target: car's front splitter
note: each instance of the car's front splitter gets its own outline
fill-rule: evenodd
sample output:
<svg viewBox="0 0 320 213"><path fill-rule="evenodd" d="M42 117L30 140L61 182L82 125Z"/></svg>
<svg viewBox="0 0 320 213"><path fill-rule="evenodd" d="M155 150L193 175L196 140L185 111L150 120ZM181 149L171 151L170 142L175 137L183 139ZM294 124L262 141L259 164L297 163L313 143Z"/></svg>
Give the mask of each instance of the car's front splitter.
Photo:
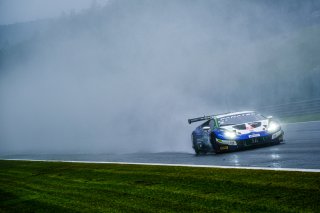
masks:
<svg viewBox="0 0 320 213"><path fill-rule="evenodd" d="M277 132L266 136L252 138L248 139L238 140L225 140L217 139L217 147L218 151L222 152L227 151L233 151L241 149L253 147L257 146L261 146L269 144L273 144L278 143L283 141L283 138L284 132L281 130Z"/></svg>

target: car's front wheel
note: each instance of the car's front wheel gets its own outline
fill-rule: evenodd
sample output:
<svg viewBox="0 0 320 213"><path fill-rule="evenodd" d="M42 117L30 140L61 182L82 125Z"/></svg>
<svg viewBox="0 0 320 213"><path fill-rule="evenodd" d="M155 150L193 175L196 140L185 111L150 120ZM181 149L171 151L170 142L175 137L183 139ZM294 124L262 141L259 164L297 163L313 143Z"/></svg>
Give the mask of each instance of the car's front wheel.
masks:
<svg viewBox="0 0 320 213"><path fill-rule="evenodd" d="M219 146L216 140L216 138L214 134L211 134L210 141L215 153L217 153L215 154L221 153L220 147Z"/></svg>

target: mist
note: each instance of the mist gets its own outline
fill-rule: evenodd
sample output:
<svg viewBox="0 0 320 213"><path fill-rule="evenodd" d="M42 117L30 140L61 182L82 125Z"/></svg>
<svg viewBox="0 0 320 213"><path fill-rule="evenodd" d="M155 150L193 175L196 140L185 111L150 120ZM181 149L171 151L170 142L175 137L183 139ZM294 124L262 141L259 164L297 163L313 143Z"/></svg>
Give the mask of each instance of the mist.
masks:
<svg viewBox="0 0 320 213"><path fill-rule="evenodd" d="M47 0L30 0L26 1L16 0L0 0L0 25L6 25L18 23L22 22L33 21L39 19L45 19L56 18L63 14L78 13L91 7L95 5L104 5L109 1L107 0L57 0L53 1Z"/></svg>
<svg viewBox="0 0 320 213"><path fill-rule="evenodd" d="M105 5L96 6L71 15L64 15L49 22L44 30L36 32L24 40L1 48L0 59L0 153L120 153L143 152L192 152L190 134L195 125L187 125L187 118L236 110L258 109L260 106L318 97L320 93L320 63L319 59L320 47L320 5L318 1L195 1L181 0L143 1L119 0L109 2Z"/></svg>

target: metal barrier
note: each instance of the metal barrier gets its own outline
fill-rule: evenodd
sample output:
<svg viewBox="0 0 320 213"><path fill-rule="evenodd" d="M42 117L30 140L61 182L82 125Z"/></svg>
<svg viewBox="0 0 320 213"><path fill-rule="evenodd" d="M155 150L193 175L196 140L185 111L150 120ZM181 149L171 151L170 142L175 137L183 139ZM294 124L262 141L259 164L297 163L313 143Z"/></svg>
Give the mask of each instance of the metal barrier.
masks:
<svg viewBox="0 0 320 213"><path fill-rule="evenodd" d="M287 103L277 105L258 107L258 108L260 112L269 115L274 115L278 117L287 117L301 115L315 114L320 113L320 97L319 99L315 99L299 101L295 102Z"/></svg>

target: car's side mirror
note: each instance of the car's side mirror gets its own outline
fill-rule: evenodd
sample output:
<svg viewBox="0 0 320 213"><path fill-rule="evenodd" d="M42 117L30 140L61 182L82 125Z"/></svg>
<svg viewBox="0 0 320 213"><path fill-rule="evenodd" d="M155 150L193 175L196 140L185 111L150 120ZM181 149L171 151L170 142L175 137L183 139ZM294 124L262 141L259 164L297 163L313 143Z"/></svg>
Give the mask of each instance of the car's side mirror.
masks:
<svg viewBox="0 0 320 213"><path fill-rule="evenodd" d="M209 126L205 126L202 128L205 132L206 131L210 130L210 127Z"/></svg>

